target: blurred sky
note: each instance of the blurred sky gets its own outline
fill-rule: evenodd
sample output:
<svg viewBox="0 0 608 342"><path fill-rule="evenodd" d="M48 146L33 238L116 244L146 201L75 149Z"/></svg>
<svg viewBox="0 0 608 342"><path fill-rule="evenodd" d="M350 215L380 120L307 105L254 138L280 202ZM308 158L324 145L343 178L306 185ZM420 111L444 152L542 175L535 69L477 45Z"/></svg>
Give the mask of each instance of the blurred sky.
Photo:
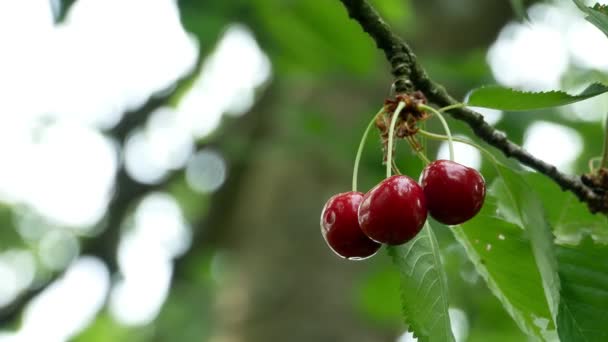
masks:
<svg viewBox="0 0 608 342"><path fill-rule="evenodd" d="M25 207L18 227L24 237L38 243L43 256L56 270L65 267L79 253L76 236L87 233L103 216L112 193L118 165L123 162L131 177L142 183L157 183L170 171L186 167L188 180L194 189L203 192L215 191L225 179L225 162L214 150L203 150L194 154L194 140L212 133L223 114L239 115L246 112L254 101L253 90L270 77L270 64L247 28L235 23L228 28L212 55L207 56L201 74L177 108L163 108L152 114L146 126L131 135L123 149L103 133L118 123L126 111L138 109L154 94L169 89L176 81L192 71L198 57L199 42L182 28L176 3L170 0L80 0L73 5L63 23L55 24L59 3L45 0L5 0L0 3L0 93L4 94L0 112L0 153L4 162L0 172L0 196L4 202ZM154 318L167 295L172 268L172 258L188 249L189 230L175 201L169 194L157 193L146 196L135 212L134 228L120 242L118 259L123 278L115 284L111 292L110 309L117 319L126 324L145 324ZM25 313L22 329L15 334L6 332L1 341L63 341L82 329L102 306L110 288L108 271L102 262L91 258L83 258L72 264L64 277L32 302ZM9 302L34 281L34 257L28 251L11 251L0 255L0 304ZM40 228L41 220L31 216L41 216L49 229ZM55 315L56 307L61 307L61 315Z"/></svg>

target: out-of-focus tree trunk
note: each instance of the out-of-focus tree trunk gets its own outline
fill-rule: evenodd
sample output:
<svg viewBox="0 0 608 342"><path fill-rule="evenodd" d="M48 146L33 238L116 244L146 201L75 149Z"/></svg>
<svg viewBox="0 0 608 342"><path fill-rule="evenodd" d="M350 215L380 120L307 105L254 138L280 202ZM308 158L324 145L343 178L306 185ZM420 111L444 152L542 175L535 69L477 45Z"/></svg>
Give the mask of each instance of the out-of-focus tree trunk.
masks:
<svg viewBox="0 0 608 342"><path fill-rule="evenodd" d="M323 161L313 155L290 155L288 150L278 145L269 144L259 151L242 183L242 191L235 199L233 215L226 226L220 229L230 229L229 251L234 268L218 296L217 314L221 317L221 341L376 341L388 339L354 315L352 293L356 273L364 268L365 264L341 261L328 250L320 234L319 217L327 188L339 184L326 175L332 173Z"/></svg>
<svg viewBox="0 0 608 342"><path fill-rule="evenodd" d="M353 307L353 286L355 279L367 266L363 263L354 263L338 259L326 246L321 235L319 224L320 211L328 193L348 190L337 187L349 183L350 174L338 174L324 155L313 150L298 155L276 128L282 118L273 107L256 108L256 112L269 110L277 115L263 119L265 127L258 128L264 133L249 152L248 160L240 175L227 181L237 181L238 189L220 210L226 210L221 218L212 220L216 226L208 229L218 230L217 247L224 251L228 266L215 300L214 314L218 324L215 331L213 342L244 341L370 341L389 340L392 334L376 330L355 314ZM274 87L273 93L265 94L265 98L281 98Z"/></svg>

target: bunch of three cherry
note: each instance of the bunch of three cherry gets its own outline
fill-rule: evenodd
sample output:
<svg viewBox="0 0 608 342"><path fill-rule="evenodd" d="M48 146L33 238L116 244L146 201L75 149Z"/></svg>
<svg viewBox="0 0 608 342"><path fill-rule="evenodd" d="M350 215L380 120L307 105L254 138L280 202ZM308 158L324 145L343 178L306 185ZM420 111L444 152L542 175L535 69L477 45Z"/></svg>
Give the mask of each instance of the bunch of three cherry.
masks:
<svg viewBox="0 0 608 342"><path fill-rule="evenodd" d="M395 100L389 100L370 124L364 134L358 151L353 174L353 191L341 193L333 196L326 203L321 214L321 231L329 247L340 257L356 260L365 259L375 254L383 244L392 245L400 245L411 240L421 231L429 214L436 220L447 225L458 225L474 217L481 209L485 196L485 181L478 171L453 161L452 139L447 125L440 112L424 104L424 98L418 96L398 95ZM450 160L438 160L431 162L418 150L419 156L428 162L421 174L418 182L405 175L391 175L392 165L393 140L395 136L406 138L414 148L412 137L418 130L415 123L428 117L426 109L436 114L444 126L450 146ZM363 145L371 127L375 124L382 131L385 126L380 123L383 114L393 112L388 131L386 150L387 177L365 194L356 191L358 165Z"/></svg>

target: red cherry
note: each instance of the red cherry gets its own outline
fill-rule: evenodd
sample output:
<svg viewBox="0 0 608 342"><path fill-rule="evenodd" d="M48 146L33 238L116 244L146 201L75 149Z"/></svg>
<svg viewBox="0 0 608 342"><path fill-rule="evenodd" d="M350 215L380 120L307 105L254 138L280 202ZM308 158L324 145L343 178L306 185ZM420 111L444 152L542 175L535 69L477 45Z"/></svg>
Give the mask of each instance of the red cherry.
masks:
<svg viewBox="0 0 608 342"><path fill-rule="evenodd" d="M338 255L344 258L355 260L359 260L367 258L373 255L377 252L381 245L373 241L364 234L359 225L358 220L357 211L364 195L359 192L347 192L338 194L330 198L324 207L321 216L321 230L324 238L331 249Z"/></svg>
<svg viewBox="0 0 608 342"><path fill-rule="evenodd" d="M480 210L484 201L486 189L484 180L481 174L476 170L452 161L444 160L436 160L425 167L421 176L421 185L424 191L430 215L439 222L449 225L456 225L464 222L475 216Z"/></svg>
<svg viewBox="0 0 608 342"><path fill-rule="evenodd" d="M359 224L366 235L375 241L392 245L402 244L412 239L422 229L427 217L426 201L421 187L410 177L400 175L396 175L386 179L377 185L364 196L358 211Z"/></svg>

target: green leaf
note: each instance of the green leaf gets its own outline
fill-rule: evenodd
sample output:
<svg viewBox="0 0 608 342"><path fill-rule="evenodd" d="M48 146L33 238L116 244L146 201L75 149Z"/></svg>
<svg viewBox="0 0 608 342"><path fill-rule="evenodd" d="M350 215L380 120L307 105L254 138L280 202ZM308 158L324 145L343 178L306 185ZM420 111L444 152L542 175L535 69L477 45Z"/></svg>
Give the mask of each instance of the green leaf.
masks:
<svg viewBox="0 0 608 342"><path fill-rule="evenodd" d="M608 92L608 86L598 83L593 83L584 90L579 95L571 95L562 91L536 92L527 92L515 90L498 86L487 86L475 89L469 94L467 105L471 106L491 108L503 110L514 111L532 110L565 105L581 101Z"/></svg>
<svg viewBox="0 0 608 342"><path fill-rule="evenodd" d="M400 272L403 311L410 328L418 338L419 342L430 341L454 341L448 311L448 292L446 275L440 259L440 252L436 238L428 222L420 233L412 240L405 245L389 247L388 251Z"/></svg>
<svg viewBox="0 0 608 342"><path fill-rule="evenodd" d="M583 1L579 0L573 0L577 7L587 15L585 19L601 30L604 34L608 35L608 11L606 6L596 3L593 8L586 6Z"/></svg>
<svg viewBox="0 0 608 342"><path fill-rule="evenodd" d="M541 275L546 298L554 321L557 314L557 307L559 300L559 280L557 272L557 262L553 242L554 238L549 225L545 217L543 205L535 192L530 190L530 187L524 178L525 173L517 172L510 169L505 166L499 165L497 169L504 183L502 187L497 187L497 193L510 207L517 210L519 225L526 233L531 242L532 250L535 257L536 263Z"/></svg>
<svg viewBox="0 0 608 342"><path fill-rule="evenodd" d="M608 259L608 234L607 230L608 220L605 215L594 215L589 212L585 205L577 200L575 196L568 192L561 192L558 186L542 175L529 173L526 177L543 196L543 201L547 209L549 219L554 228L557 240L563 243L557 247L558 272L560 280L560 299L557 318L558 334L562 341L608 341L608 332L605 328L608 324L608 317L604 313L608 303L608 263L604 262Z"/></svg>
<svg viewBox="0 0 608 342"><path fill-rule="evenodd" d="M599 215L591 214L586 205L578 200L574 194L562 191L557 184L544 175L537 173L527 173L525 176L527 182L532 185L539 195L547 214L548 219L555 235L558 243L567 244L578 244L585 235L593 237L594 241L601 243L608 244L608 218L604 215Z"/></svg>
<svg viewBox="0 0 608 342"><path fill-rule="evenodd" d="M558 186L545 176L538 174L529 174L525 177L541 195L550 221L557 239L561 244L556 247L558 266L558 273L560 280L560 300L556 322L559 336L562 341L608 341L608 332L605 328L608 324L608 316L604 315L605 309L608 305L608 245L608 218L603 215L592 215L585 205L576 199L574 195L569 192L561 192Z"/></svg>
<svg viewBox="0 0 608 342"><path fill-rule="evenodd" d="M561 299L557 318L558 332L561 341L608 341L608 316L605 311L608 306L608 246L594 243L591 238L586 238L578 246L559 246L557 252L559 264L559 274L561 281Z"/></svg>
<svg viewBox="0 0 608 342"><path fill-rule="evenodd" d="M490 188L483 208L475 218L459 227L452 228L456 238L463 246L480 275L484 278L490 289L497 297L523 332L540 339L551 338L555 333L553 319L557 304L557 296L558 284L554 256L551 245L551 237L538 200L519 174L501 165L496 168L500 176Z"/></svg>

